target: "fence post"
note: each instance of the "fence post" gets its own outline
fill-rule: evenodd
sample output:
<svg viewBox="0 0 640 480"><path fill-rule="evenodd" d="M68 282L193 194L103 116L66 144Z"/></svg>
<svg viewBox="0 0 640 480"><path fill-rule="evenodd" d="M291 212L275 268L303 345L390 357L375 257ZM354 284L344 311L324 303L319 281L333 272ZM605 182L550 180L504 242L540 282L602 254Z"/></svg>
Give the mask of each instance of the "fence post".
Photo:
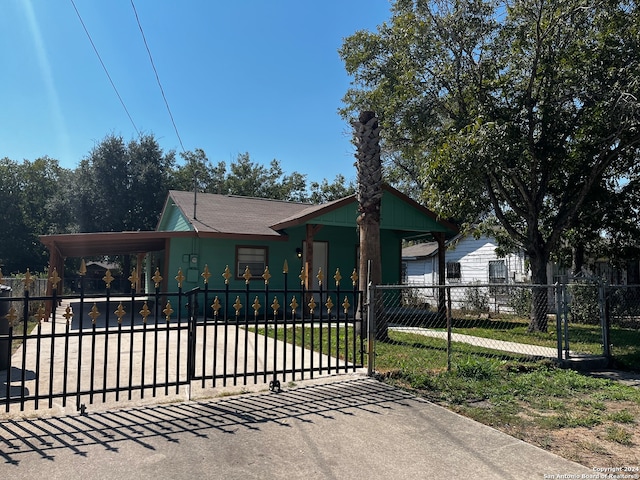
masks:
<svg viewBox="0 0 640 480"><path fill-rule="evenodd" d="M570 342L568 322L569 300L569 294L566 288L562 290L563 307L562 311L564 326L564 333L565 359L570 359Z"/></svg>
<svg viewBox="0 0 640 480"><path fill-rule="evenodd" d="M603 350L603 354L606 358L610 358L610 349L608 321L608 314L606 289L605 285L601 284L598 286L599 292L599 303L600 319L602 334Z"/></svg>
<svg viewBox="0 0 640 480"><path fill-rule="evenodd" d="M564 294L564 287L558 283L557 281L555 285L556 305L556 323L557 345L557 349L558 361L562 361L562 315Z"/></svg>
<svg viewBox="0 0 640 480"><path fill-rule="evenodd" d="M451 371L451 362L452 330L452 319L451 308L452 304L451 297L451 287L446 287L445 290L447 301L446 308L447 330L447 371Z"/></svg>
<svg viewBox="0 0 640 480"><path fill-rule="evenodd" d="M366 301L367 313L367 343L368 359L367 372L368 376L372 376L375 368L375 342L376 334L375 307L374 303L375 295L375 285L371 282L368 283L368 293Z"/></svg>

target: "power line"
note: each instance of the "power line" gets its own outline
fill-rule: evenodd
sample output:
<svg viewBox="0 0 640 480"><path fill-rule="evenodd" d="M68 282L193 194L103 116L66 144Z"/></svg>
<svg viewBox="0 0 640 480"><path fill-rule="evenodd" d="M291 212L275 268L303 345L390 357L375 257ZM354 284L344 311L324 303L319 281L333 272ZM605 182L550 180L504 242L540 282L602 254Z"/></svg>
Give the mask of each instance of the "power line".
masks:
<svg viewBox="0 0 640 480"><path fill-rule="evenodd" d="M135 15L136 20L140 30L152 67L166 107L175 131L183 152L186 151L183 144L166 97L156 68L148 45L146 39L144 32L141 25L135 5L133 0L131 0L131 4Z"/></svg>
<svg viewBox="0 0 640 480"><path fill-rule="evenodd" d="M140 133L137 128L127 108L114 83L99 53L78 10L74 2L74 0L70 0L84 30L104 70L119 100L121 104L133 126L136 132L140 137Z"/></svg>

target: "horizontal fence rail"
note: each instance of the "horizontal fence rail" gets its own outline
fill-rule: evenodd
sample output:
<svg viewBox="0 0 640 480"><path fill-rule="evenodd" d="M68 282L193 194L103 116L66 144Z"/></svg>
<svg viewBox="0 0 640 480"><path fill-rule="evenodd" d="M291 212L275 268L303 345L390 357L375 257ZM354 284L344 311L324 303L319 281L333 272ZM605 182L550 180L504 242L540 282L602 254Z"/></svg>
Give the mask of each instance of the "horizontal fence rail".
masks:
<svg viewBox="0 0 640 480"><path fill-rule="evenodd" d="M31 295L28 278L21 296L15 296L5 288L0 298L0 340L0 402L8 413L12 409L66 407L69 402L83 412L89 404L181 394L181 387L191 395L210 388L264 383L277 392L281 382L354 371L364 363L364 341L356 334L362 321L358 312L362 297L354 278L349 288L341 289L339 270L332 289L325 288L321 280L318 290L306 290L304 277L297 289L271 289L268 270L263 275L263 286L256 289L247 269L245 289L231 289L225 272L223 285L212 286L206 266L202 286L186 291L181 287L185 278L179 271L174 291L160 291L162 278L157 270L154 277L155 289L152 293L111 294L108 270L103 293L85 293L82 280L78 295L59 295L56 288L62 283L53 270L50 295ZM288 286L286 269L282 284ZM134 292L136 275L130 277Z"/></svg>

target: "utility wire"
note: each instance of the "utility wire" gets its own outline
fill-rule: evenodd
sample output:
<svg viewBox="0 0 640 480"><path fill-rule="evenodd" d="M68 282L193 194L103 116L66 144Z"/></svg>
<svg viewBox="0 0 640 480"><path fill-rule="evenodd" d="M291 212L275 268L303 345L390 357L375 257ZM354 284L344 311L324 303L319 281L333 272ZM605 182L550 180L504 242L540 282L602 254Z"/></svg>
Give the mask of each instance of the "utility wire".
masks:
<svg viewBox="0 0 640 480"><path fill-rule="evenodd" d="M104 70L119 100L121 104L133 126L136 132L140 137L140 133L137 128L127 108L114 83L99 53L78 10L74 2L74 0L70 0L84 30Z"/></svg>
<svg viewBox="0 0 640 480"><path fill-rule="evenodd" d="M156 68L144 33L143 29L141 25L135 5L133 0L131 0L131 4L135 15L136 20L142 36L150 61L152 67L166 107L175 131L183 152L186 152L183 144L179 133L166 97Z"/></svg>

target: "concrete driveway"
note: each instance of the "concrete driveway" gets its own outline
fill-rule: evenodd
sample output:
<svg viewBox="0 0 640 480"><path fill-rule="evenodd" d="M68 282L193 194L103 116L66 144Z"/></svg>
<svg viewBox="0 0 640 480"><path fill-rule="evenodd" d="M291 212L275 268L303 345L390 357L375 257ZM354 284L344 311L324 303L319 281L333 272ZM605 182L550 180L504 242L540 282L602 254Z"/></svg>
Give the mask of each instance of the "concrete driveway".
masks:
<svg viewBox="0 0 640 480"><path fill-rule="evenodd" d="M258 392L209 400L98 411L93 409L89 414L0 420L0 477L6 478L93 479L135 478L140 479L268 479L272 478L329 479L415 479L420 478L541 479L548 475L578 475L593 473L588 469L370 378L357 375L343 375L289 385L280 393Z"/></svg>

